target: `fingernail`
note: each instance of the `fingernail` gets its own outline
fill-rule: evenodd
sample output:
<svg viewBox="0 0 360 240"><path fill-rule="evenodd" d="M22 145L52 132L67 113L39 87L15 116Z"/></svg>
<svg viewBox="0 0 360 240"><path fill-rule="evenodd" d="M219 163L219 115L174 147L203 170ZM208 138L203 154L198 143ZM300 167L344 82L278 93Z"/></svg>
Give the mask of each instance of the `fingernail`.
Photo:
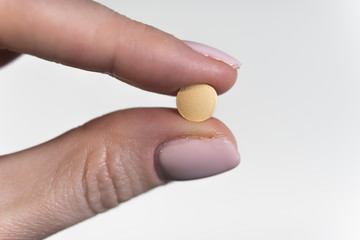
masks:
<svg viewBox="0 0 360 240"><path fill-rule="evenodd" d="M156 161L163 177L169 180L189 180L203 178L215 175L227 171L236 167L240 162L240 158L239 154L231 142L221 139L197 139L188 138L171 141L164 144L158 149L156 156Z"/></svg>
<svg viewBox="0 0 360 240"><path fill-rule="evenodd" d="M241 64L238 60L231 56L219 50L212 47L208 46L207 45L191 41L184 40L183 42L194 50L206 56L223 62L226 63L235 69L236 69L240 68Z"/></svg>

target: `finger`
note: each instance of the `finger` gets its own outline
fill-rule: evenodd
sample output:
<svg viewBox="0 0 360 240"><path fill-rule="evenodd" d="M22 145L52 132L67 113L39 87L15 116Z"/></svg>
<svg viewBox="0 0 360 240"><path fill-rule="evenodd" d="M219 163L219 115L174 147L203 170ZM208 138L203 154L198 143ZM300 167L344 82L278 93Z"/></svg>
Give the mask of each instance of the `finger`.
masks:
<svg viewBox="0 0 360 240"><path fill-rule="evenodd" d="M196 48L196 44L190 45L203 54L194 51L186 44L173 36L147 25L133 21L95 2L83 0L37 0L35 5L33 1L23 0L1 0L0 5L0 29L0 46L20 52L34 55L49 60L88 70L108 73L128 83L146 90L167 94L174 94L181 86L197 83L206 83L214 86L219 94L229 89L235 82L237 75L236 70L224 62L231 58L225 57L224 61L218 61L213 58L220 59L226 55L214 53L213 49L201 47ZM239 66L234 58L233 67ZM206 48L210 53L206 54ZM205 58L204 54L210 56Z"/></svg>
<svg viewBox="0 0 360 240"><path fill-rule="evenodd" d="M239 162L235 141L231 133L222 123L215 119L211 119L202 123L189 122L180 117L173 109L134 109L113 113L92 121L49 142L25 151L1 157L0 164L0 239L35 239L42 238L106 210L139 194L172 180L182 180L195 179L214 175L234 168Z"/></svg>
<svg viewBox="0 0 360 240"><path fill-rule="evenodd" d="M19 56L20 54L10 51L2 49L0 49L0 68L4 66Z"/></svg>

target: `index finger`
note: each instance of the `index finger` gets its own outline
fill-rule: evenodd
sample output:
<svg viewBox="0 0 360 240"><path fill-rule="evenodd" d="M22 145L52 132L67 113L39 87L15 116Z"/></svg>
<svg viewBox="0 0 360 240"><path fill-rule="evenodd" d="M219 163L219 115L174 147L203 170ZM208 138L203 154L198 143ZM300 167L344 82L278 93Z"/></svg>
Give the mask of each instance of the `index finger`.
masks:
<svg viewBox="0 0 360 240"><path fill-rule="evenodd" d="M206 83L213 86L219 94L228 90L236 81L237 73L235 69L222 61L207 57L192 50L188 45L171 35L152 27L129 19L95 2L84 0L39 0L35 1L21 0L0 0L0 47L37 56L52 61L87 70L107 73L118 78L123 81L140 88L147 90L165 94L174 95L181 86L199 83Z"/></svg>

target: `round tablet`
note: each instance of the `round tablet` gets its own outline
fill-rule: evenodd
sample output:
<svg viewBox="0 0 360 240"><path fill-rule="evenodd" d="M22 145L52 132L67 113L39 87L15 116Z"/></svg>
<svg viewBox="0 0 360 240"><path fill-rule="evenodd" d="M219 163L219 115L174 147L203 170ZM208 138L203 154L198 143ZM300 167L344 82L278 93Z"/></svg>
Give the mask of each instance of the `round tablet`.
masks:
<svg viewBox="0 0 360 240"><path fill-rule="evenodd" d="M191 85L183 87L180 89L177 95L176 102L179 113L186 119L190 121L200 122L206 120L212 116L216 109L217 103L217 94L214 88L206 84L194 84L196 85Z"/></svg>

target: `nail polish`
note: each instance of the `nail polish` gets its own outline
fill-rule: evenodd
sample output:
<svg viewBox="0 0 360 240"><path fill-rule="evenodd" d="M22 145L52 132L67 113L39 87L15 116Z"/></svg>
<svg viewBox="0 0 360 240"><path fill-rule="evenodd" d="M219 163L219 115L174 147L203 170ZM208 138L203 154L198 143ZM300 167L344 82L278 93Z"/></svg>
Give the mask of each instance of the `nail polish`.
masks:
<svg viewBox="0 0 360 240"><path fill-rule="evenodd" d="M199 43L191 41L183 40L183 42L194 50L206 56L223 62L229 65L233 68L235 69L239 69L241 65L241 64L238 60L231 56L219 50L204 44Z"/></svg>
<svg viewBox="0 0 360 240"><path fill-rule="evenodd" d="M232 169L240 163L240 158L239 154L231 142L223 139L203 139L185 138L167 142L158 149L155 156L155 160L163 177L169 180L189 180L203 178L215 175Z"/></svg>

